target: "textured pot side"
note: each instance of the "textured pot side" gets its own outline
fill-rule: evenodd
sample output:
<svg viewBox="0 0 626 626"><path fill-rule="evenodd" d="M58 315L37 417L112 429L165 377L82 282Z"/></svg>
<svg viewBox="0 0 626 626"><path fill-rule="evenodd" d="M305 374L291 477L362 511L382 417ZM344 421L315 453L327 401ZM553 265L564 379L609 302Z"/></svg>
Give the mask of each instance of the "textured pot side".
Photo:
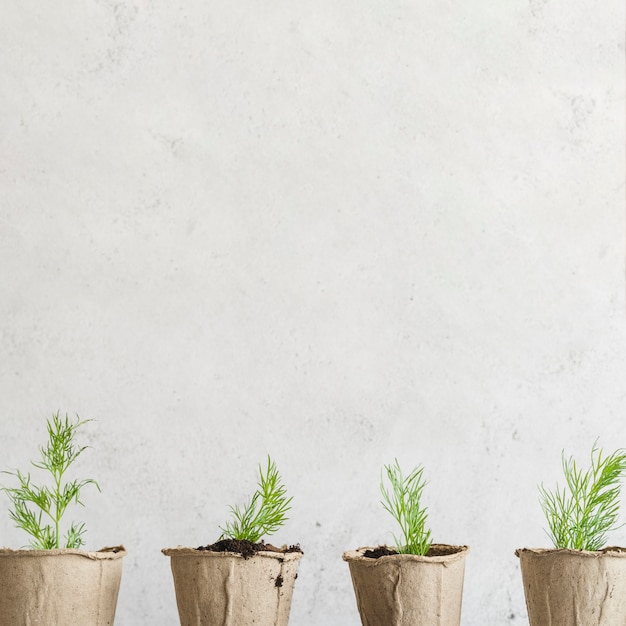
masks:
<svg viewBox="0 0 626 626"><path fill-rule="evenodd" d="M302 556L300 552L279 553L271 552L259 552L245 560L240 554L225 552L199 551L192 548L175 548L161 550L170 559L181 626L287 626L299 561Z"/></svg>
<svg viewBox="0 0 626 626"><path fill-rule="evenodd" d="M519 556L530 626L623 626L626 622L626 548L608 548L599 552L547 549L518 549L515 554Z"/></svg>
<svg viewBox="0 0 626 626"><path fill-rule="evenodd" d="M458 546L458 551L443 556L390 555L374 559L362 556L367 548L343 553L343 558L349 566L362 626L460 626L463 587L466 555L470 549L466 546Z"/></svg>
<svg viewBox="0 0 626 626"><path fill-rule="evenodd" d="M122 559L126 554L125 549L120 546L93 552L71 549L43 550L20 550L0 549L0 626L113 626L122 571Z"/></svg>

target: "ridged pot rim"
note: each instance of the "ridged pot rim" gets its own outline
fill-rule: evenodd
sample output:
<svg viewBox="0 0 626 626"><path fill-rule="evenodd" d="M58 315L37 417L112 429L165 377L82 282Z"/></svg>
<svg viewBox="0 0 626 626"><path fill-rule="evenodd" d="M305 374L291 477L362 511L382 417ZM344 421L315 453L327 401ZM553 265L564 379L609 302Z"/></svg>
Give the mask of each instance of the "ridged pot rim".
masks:
<svg viewBox="0 0 626 626"><path fill-rule="evenodd" d="M128 554L123 545L118 546L106 547L99 550L91 551L68 548L52 549L48 550L36 549L13 549L4 547L0 549L0 557L41 558L73 556L78 556L94 560L113 560L122 558Z"/></svg>
<svg viewBox="0 0 626 626"><path fill-rule="evenodd" d="M560 548L519 548L515 550L515 555L519 557L523 554L531 555L540 558L545 557L547 558L559 555L568 556L566 555L585 558L626 558L626 547L610 546L597 551L591 551Z"/></svg>
<svg viewBox="0 0 626 626"><path fill-rule="evenodd" d="M378 564L394 562L413 562L436 563L450 563L465 558L470 549L468 545L435 544L431 544L435 547L453 548L455 551L449 554L433 556L427 556L408 554L397 554L387 555L376 558L365 557L363 553L367 550L373 550L377 548L373 547L362 547L355 550L347 551L342 554L343 560L349 563L353 562L357 562L364 565L376 566Z"/></svg>
<svg viewBox="0 0 626 626"><path fill-rule="evenodd" d="M244 558L242 554L235 552L217 552L209 550L199 550L195 548L179 546L175 548L165 548L160 551L166 556L175 557L213 558L232 558L246 560L250 560L258 557L274 559L282 561L296 561L302 558L303 553L298 551L288 552L259 551L249 556Z"/></svg>

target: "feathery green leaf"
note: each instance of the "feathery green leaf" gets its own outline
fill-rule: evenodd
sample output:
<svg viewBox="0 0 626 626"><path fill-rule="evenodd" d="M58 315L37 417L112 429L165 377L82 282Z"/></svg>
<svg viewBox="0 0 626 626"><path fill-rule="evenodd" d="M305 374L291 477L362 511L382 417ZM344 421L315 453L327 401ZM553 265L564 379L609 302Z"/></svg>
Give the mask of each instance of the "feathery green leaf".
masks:
<svg viewBox="0 0 626 626"><path fill-rule="evenodd" d="M401 469L396 458L394 465L388 465L384 466L391 487L391 491L386 487L382 476L380 487L383 498L382 504L385 508L399 524L401 531L401 537L394 536L397 552L403 554L409 554L426 555L431 545L431 531L426 527L427 515L427 509L421 506L421 496L426 483L423 477L423 467L419 466L412 471L408 476L404 477Z"/></svg>
<svg viewBox="0 0 626 626"><path fill-rule="evenodd" d="M561 488L557 485L554 490L546 489L542 484L539 488L541 505L548 523L550 536L556 548L567 548L579 550L597 551L605 546L608 532L617 528L620 502L621 481L626 471L626 450L620 449L608 456L594 443L591 453L591 465L585 472L579 467L573 457L566 458L562 452L562 465L566 483L566 487Z"/></svg>
<svg viewBox="0 0 626 626"><path fill-rule="evenodd" d="M275 533L287 520L286 513L291 507L292 497L286 498L286 492L275 464L268 455L265 473L259 464L259 481L257 490L243 508L237 505L229 507L234 518L219 529L223 532L220 539L229 538L240 540L246 540L256 543L263 537Z"/></svg>
<svg viewBox="0 0 626 626"><path fill-rule="evenodd" d="M58 412L47 421L48 441L46 446L39 446L41 459L30 463L36 468L47 471L52 477L52 488L45 485L39 486L32 483L30 473L24 474L19 470L2 472L16 478L18 482L18 487L1 486L0 490L5 492L13 504L13 510L8 511L11 518L17 526L31 536L31 547L37 549L51 549L61 547L60 524L68 506L73 502L82 506L80 498L81 489L91 483L100 491L99 485L92 479L79 480L63 483L65 472L87 447L77 447L74 442L77 429L89 420L71 422L67 414L63 420ZM77 524L73 522L65 536L65 548L79 548L83 543L82 535L85 531L83 523Z"/></svg>

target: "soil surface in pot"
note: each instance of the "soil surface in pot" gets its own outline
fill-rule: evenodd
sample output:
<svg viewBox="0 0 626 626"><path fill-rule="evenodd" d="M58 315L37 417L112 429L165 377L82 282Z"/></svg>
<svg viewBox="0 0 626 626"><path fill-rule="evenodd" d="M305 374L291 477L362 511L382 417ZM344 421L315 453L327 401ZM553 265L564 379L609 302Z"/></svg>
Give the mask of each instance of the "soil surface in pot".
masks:
<svg viewBox="0 0 626 626"><path fill-rule="evenodd" d="M459 552L459 548L455 546L450 546L435 544L430 547L428 552L425 556L429 557L450 555ZM396 550L382 545L374 549L368 549L363 554L364 557L375 559L386 556L399 554Z"/></svg>
<svg viewBox="0 0 626 626"><path fill-rule="evenodd" d="M626 548L622 547L613 546L611 547L606 547L600 550L600 552L605 553L613 552L624 553L626 552Z"/></svg>
<svg viewBox="0 0 626 626"><path fill-rule="evenodd" d="M289 546L278 547L264 542L254 543L250 541L244 540L229 539L227 538L206 546L201 546L196 549L200 551L227 552L231 552L241 554L246 559L262 551L280 553L303 552L298 544Z"/></svg>

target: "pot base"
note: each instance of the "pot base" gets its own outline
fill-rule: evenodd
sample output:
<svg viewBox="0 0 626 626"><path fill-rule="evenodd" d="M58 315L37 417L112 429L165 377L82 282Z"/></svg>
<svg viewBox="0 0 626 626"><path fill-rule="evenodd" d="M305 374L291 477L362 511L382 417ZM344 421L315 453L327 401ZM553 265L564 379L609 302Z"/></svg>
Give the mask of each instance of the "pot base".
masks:
<svg viewBox="0 0 626 626"><path fill-rule="evenodd" d="M469 548L465 546L447 546L435 543L435 550L444 553L433 557L402 554L382 556L376 559L363 556L368 547L344 553L343 558L349 565L358 608L363 626L459 626L460 622L465 562L465 558Z"/></svg>
<svg viewBox="0 0 626 626"><path fill-rule="evenodd" d="M258 552L253 556L245 558L239 554L226 552L201 551L191 548L162 549L165 555L170 557L181 626L287 626L299 560L302 556L302 552Z"/></svg>
<svg viewBox="0 0 626 626"><path fill-rule="evenodd" d="M122 571L122 559L126 554L125 549L120 546L93 552L69 549L49 550L18 550L0 549L0 619L2 624L14 626L49 626L53 625L74 626L113 626Z"/></svg>
<svg viewBox="0 0 626 626"><path fill-rule="evenodd" d="M515 554L519 557L530 626L614 626L626 624L626 550L622 548L608 548L599 552L547 549L518 549Z"/></svg>

